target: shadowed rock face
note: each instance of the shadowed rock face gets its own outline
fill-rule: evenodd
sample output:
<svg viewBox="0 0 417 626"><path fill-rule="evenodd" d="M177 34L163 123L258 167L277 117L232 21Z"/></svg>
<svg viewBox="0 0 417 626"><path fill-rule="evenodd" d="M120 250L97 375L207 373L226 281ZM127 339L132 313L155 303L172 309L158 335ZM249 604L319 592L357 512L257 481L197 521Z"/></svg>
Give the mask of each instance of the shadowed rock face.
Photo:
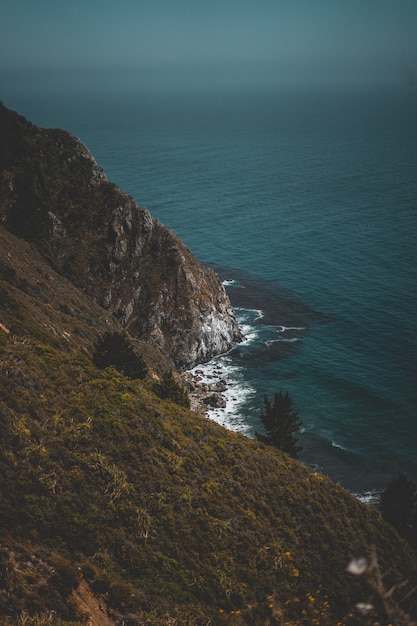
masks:
<svg viewBox="0 0 417 626"><path fill-rule="evenodd" d="M147 341L164 352L181 368L207 360L214 355L228 350L241 336L232 307L218 276L200 263L175 234L156 220L130 197L108 181L103 171L79 139L62 130L38 128L5 107L0 106L0 137L2 148L0 159L0 223L16 235L32 242L55 269L64 275L106 309L112 313L131 334Z"/></svg>

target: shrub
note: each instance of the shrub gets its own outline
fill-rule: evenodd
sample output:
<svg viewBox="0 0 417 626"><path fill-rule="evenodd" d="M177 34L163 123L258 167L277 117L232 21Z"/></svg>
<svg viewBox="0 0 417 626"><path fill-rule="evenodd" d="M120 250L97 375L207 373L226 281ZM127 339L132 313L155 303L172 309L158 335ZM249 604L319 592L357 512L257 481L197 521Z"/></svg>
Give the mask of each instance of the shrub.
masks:
<svg viewBox="0 0 417 626"><path fill-rule="evenodd" d="M287 453L295 459L298 452L302 450L301 446L297 445L298 440L293 434L299 431L301 424L299 420L298 413L292 406L292 401L288 393L275 393L273 405L267 396L264 397L265 413L261 414L260 418L265 428L265 434L255 433L258 440L268 445L272 445Z"/></svg>
<svg viewBox="0 0 417 626"><path fill-rule="evenodd" d="M384 519L397 529L400 535L406 539L413 545L417 546L417 485L401 472L387 487L381 495L381 511Z"/></svg>
<svg viewBox="0 0 417 626"><path fill-rule="evenodd" d="M173 371L168 371L163 374L161 381L153 385L154 392L162 399L170 400L178 405L186 408L190 408L190 401L187 393L184 387L177 382L172 372Z"/></svg>
<svg viewBox="0 0 417 626"><path fill-rule="evenodd" d="M54 574L50 580L53 584L62 594L65 597L69 596L72 591L78 586L80 577L75 567L68 561L64 558L59 556L55 556L52 561L54 568Z"/></svg>
<svg viewBox="0 0 417 626"><path fill-rule="evenodd" d="M109 604L113 607L117 609L124 609L131 608L134 603L135 594L134 593L134 589L131 583L126 583L121 581L117 581L111 584L108 594L109 600Z"/></svg>
<svg viewBox="0 0 417 626"><path fill-rule="evenodd" d="M137 354L128 338L124 334L107 332L96 344L93 359L94 364L101 369L111 366L124 375L132 379L145 377L147 373L147 367L141 356Z"/></svg>

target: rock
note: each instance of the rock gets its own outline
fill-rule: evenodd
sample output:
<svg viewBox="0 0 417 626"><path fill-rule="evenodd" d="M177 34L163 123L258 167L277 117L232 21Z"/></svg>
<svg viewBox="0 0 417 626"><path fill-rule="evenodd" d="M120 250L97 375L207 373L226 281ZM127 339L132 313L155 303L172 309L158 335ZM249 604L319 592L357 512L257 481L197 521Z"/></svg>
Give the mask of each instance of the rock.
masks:
<svg viewBox="0 0 417 626"><path fill-rule="evenodd" d="M223 380L218 381L214 386L214 389L218 392L223 392L227 389L227 385L226 381L222 379Z"/></svg>
<svg viewBox="0 0 417 626"><path fill-rule="evenodd" d="M206 361L215 355L229 350L233 343L242 339L232 306L221 281L214 271L202 265L175 234L156 220L132 198L108 181L102 169L79 139L64 131L38 128L0 104L0 127L2 146L0 157L0 223L17 236L30 240L56 269L113 315L133 335L157 347L181 369Z"/></svg>
<svg viewBox="0 0 417 626"><path fill-rule="evenodd" d="M188 390L191 403L191 409L198 412L205 413L211 409L225 408L227 405L226 401L222 394L225 389L221 383L226 385L226 381L220 381L213 385L202 382L200 377L192 374L189 372L183 372L182 375L183 384Z"/></svg>
<svg viewBox="0 0 417 626"><path fill-rule="evenodd" d="M213 408L225 408L226 406L226 402L220 393L213 392L208 396L206 396L203 400L204 404L205 404Z"/></svg>

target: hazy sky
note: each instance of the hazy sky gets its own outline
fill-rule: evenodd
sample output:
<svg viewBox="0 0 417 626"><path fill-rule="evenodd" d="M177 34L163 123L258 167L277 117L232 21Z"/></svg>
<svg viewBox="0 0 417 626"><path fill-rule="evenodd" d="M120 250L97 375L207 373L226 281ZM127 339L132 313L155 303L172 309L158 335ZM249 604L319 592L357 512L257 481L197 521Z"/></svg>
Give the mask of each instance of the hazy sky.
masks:
<svg viewBox="0 0 417 626"><path fill-rule="evenodd" d="M110 84L161 85L189 84L214 86L257 83L275 86L290 85L375 83L385 81L392 84L417 80L417 0L0 0L0 79L5 89L31 87L48 80L76 85L80 88Z"/></svg>

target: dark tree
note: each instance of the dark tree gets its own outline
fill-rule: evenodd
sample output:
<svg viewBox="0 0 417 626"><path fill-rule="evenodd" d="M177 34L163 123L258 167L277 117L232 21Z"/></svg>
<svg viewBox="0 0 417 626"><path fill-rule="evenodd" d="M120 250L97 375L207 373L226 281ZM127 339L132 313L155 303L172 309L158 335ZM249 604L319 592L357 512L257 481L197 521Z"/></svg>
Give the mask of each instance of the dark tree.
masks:
<svg viewBox="0 0 417 626"><path fill-rule="evenodd" d="M381 495L381 511L384 519L394 526L401 536L408 540L412 545L417 545L417 485L401 472L387 487Z"/></svg>
<svg viewBox="0 0 417 626"><path fill-rule="evenodd" d="M128 338L124 334L107 332L96 344L93 360L94 364L101 369L103 369L109 366L113 366L116 370L132 379L145 377L147 372L147 367L141 356L137 354Z"/></svg>
<svg viewBox="0 0 417 626"><path fill-rule="evenodd" d="M293 408L291 399L288 393L279 392L274 394L274 403L272 404L267 396L264 397L265 411L260 417L265 429L265 434L256 433L256 438L263 443L274 446L287 453L295 459L297 456L298 452L302 450L301 446L297 445L298 440L294 434L300 430L301 423L298 416L298 412Z"/></svg>
<svg viewBox="0 0 417 626"><path fill-rule="evenodd" d="M172 372L173 371L166 371L159 382L154 384L153 389L156 394L162 399L166 399L171 401L178 405L187 408L191 407L189 397L184 387L177 382Z"/></svg>

